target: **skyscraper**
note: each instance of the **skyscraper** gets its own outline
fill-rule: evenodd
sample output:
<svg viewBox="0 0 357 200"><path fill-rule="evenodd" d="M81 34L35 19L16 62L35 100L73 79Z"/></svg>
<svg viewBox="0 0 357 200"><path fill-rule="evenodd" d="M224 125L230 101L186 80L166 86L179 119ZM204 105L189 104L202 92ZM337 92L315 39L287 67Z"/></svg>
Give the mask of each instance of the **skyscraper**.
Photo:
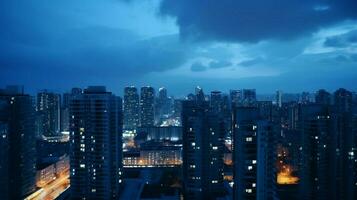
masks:
<svg viewBox="0 0 357 200"><path fill-rule="evenodd" d="M154 126L154 117L155 97L155 91L153 87L147 86L141 88L140 105L140 126L143 127L147 127Z"/></svg>
<svg viewBox="0 0 357 200"><path fill-rule="evenodd" d="M300 190L300 199L306 200L323 199L337 199L338 192L337 190L339 171L338 167L340 158L338 146L338 139L337 118L331 111L330 107L322 105L310 104L300 106L299 117L299 121L298 125L300 130L301 138L301 145L300 149L301 159L298 173L300 180L299 184Z"/></svg>
<svg viewBox="0 0 357 200"><path fill-rule="evenodd" d="M356 141L357 135L354 131L356 124L355 125L356 113L356 106L353 106L352 98L352 92L346 90L341 88L337 90L334 94L334 106L336 110L335 112L338 120L337 125L338 129L337 134L338 132L337 140L337 144L336 148L338 151L338 161L339 165L337 173L337 180L338 186L337 191L338 191L336 199L355 199L357 196L357 175L354 169L356 165L355 153L357 145Z"/></svg>
<svg viewBox="0 0 357 200"><path fill-rule="evenodd" d="M243 92L243 105L247 106L251 106L255 104L257 99L256 98L256 90L254 89L244 89Z"/></svg>
<svg viewBox="0 0 357 200"><path fill-rule="evenodd" d="M233 136L234 140L233 149L233 155L234 189L234 199L238 200L243 199L276 199L276 141L277 143L276 135L280 132L272 123L265 120L260 120L258 108L252 107L236 107L233 112L234 118L234 124Z"/></svg>
<svg viewBox="0 0 357 200"><path fill-rule="evenodd" d="M0 122L0 150L1 148L0 155L0 186L1 184L0 191L0 199L8 200L9 198L9 191L8 176L9 170L8 165L9 153L8 128L6 123Z"/></svg>
<svg viewBox="0 0 357 200"><path fill-rule="evenodd" d="M230 90L230 98L232 105L236 105L238 106L239 102L240 104L243 98L243 95L241 90Z"/></svg>
<svg viewBox="0 0 357 200"><path fill-rule="evenodd" d="M183 165L184 193L185 199L196 200L215 199L221 195L224 190L223 185L223 169L224 125L218 115L210 110L208 102L194 101L183 101L182 119L183 131Z"/></svg>
<svg viewBox="0 0 357 200"><path fill-rule="evenodd" d="M329 93L325 90L321 89L322 90L318 90L315 97L315 101L317 104L324 105L330 105L331 103L331 94Z"/></svg>
<svg viewBox="0 0 357 200"><path fill-rule="evenodd" d="M139 125L139 97L138 92L136 87L132 86L130 87L125 87L124 92L124 129L129 130L135 130Z"/></svg>
<svg viewBox="0 0 357 200"><path fill-rule="evenodd" d="M45 90L43 91L38 93L37 96L37 111L39 118L39 133L47 137L56 136L60 135L60 109L61 99L59 94L56 94Z"/></svg>
<svg viewBox="0 0 357 200"><path fill-rule="evenodd" d="M352 109L352 93L345 89L341 88L336 91L335 90L334 97L334 104L337 108L339 112L350 112Z"/></svg>
<svg viewBox="0 0 357 200"><path fill-rule="evenodd" d="M32 102L32 98L28 95L24 95L22 87L12 86L0 91L0 121L1 151L0 174L5 175L6 176L1 176L1 188L0 199L18 200L22 199L27 195L34 191L35 187L35 180L36 172L35 161L36 151L35 147L36 142L35 131L35 121L34 108Z"/></svg>
<svg viewBox="0 0 357 200"><path fill-rule="evenodd" d="M195 89L195 97L197 101L205 101L205 96L203 92L203 89L199 86L198 85Z"/></svg>
<svg viewBox="0 0 357 200"><path fill-rule="evenodd" d="M212 111L218 113L222 111L223 102L222 97L222 93L219 91L212 91L211 93L210 104Z"/></svg>
<svg viewBox="0 0 357 200"><path fill-rule="evenodd" d="M106 91L105 87L95 86L97 87L88 87L83 94L77 95L72 98L70 104L71 126L70 130L71 148L70 158L71 174L70 178L71 182L71 199L95 199L102 200L117 199L120 191L120 187L122 170L122 102L120 98Z"/></svg>
<svg viewBox="0 0 357 200"><path fill-rule="evenodd" d="M280 90L279 89L276 93L276 104L280 109L282 106L282 91Z"/></svg>
<svg viewBox="0 0 357 200"><path fill-rule="evenodd" d="M159 88L159 89L157 98L155 102L155 122L159 122L166 116L170 114L171 101L169 97L168 99L167 93L167 89L163 87Z"/></svg>
<svg viewBox="0 0 357 200"><path fill-rule="evenodd" d="M63 100L61 106L61 112L60 116L61 120L61 131L65 132L69 132L70 125L69 122L70 118L69 113L69 107L70 101L73 96L78 95L82 93L82 89L78 88L72 88L71 92L69 93L64 93L63 96Z"/></svg>

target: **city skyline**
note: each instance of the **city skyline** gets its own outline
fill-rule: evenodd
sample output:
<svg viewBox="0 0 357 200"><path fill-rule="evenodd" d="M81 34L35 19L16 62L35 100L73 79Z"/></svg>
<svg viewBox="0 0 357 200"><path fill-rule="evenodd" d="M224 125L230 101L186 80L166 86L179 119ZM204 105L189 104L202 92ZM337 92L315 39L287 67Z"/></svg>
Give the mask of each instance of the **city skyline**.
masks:
<svg viewBox="0 0 357 200"><path fill-rule="evenodd" d="M2 0L0 7L0 200L264 200L357 200L357 0L148 0Z"/></svg>

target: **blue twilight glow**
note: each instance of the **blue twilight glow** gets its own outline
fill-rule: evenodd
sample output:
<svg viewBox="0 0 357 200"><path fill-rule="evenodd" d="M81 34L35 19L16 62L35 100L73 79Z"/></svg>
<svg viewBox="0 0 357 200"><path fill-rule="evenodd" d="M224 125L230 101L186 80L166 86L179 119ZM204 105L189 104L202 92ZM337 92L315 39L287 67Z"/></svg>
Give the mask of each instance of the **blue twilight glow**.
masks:
<svg viewBox="0 0 357 200"><path fill-rule="evenodd" d="M249 1L237 0L110 0L64 0L60 1L30 0L0 1L0 84L23 84L32 92L45 87L64 92L73 86L106 85L114 92L121 94L123 87L129 85L152 85L156 87L164 85L176 94L181 95L190 92L195 85L202 85L207 90L237 88L257 88L260 93L271 92L280 89L287 91L315 90L319 88L333 89L345 87L355 91L357 83L357 0L313 0L302 3L298 0L253 0Z"/></svg>

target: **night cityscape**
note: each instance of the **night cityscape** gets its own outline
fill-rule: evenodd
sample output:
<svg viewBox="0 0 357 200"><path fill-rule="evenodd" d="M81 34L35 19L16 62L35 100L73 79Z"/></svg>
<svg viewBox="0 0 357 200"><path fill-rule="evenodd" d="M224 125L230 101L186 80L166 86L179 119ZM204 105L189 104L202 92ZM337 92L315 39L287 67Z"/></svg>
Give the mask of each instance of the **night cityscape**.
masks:
<svg viewBox="0 0 357 200"><path fill-rule="evenodd" d="M256 0L247 1L239 0L85 0L72 1L15 0L0 2L0 200L357 200L357 1L350 0L312 1Z"/></svg>

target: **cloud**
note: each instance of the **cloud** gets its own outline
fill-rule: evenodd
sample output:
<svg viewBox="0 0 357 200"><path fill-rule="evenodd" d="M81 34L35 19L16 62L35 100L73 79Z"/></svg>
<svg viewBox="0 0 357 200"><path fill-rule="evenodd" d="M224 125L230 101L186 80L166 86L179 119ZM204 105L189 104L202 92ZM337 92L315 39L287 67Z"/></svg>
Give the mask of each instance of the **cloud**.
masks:
<svg viewBox="0 0 357 200"><path fill-rule="evenodd" d="M264 60L262 57L258 57L253 59L243 61L237 64L240 66L248 67L253 66L260 63L264 62Z"/></svg>
<svg viewBox="0 0 357 200"><path fill-rule="evenodd" d="M191 69L192 72L202 72L207 70L207 66L204 65L200 62L196 62L192 64L190 69Z"/></svg>
<svg viewBox="0 0 357 200"><path fill-rule="evenodd" d="M180 29L180 33L183 38L193 40L209 40L232 41L255 42L267 39L279 39L286 40L306 35L312 33L321 28L341 22L348 19L357 19L357 1L353 0L332 0L327 2L323 0L314 0L301 2L300 0L267 0L263 1L259 0L252 0L248 1L242 0L193 0L163 0L161 4L160 11L162 15L171 16L176 18L176 22Z"/></svg>
<svg viewBox="0 0 357 200"><path fill-rule="evenodd" d="M214 69L224 68L232 66L232 63L228 61L211 61L209 64L209 68Z"/></svg>
<svg viewBox="0 0 357 200"><path fill-rule="evenodd" d="M326 38L324 45L327 47L334 47L338 48L343 47L347 47L357 43L357 30L352 30L354 31L350 31L344 34L339 35Z"/></svg>
<svg viewBox="0 0 357 200"><path fill-rule="evenodd" d="M83 3L66 0L60 2L56 1L49 2L40 0L26 1L19 1L0 1L0 24L2 28L0 32L0 68L2 69L0 79L16 82L22 78L27 79L30 74L37 75L33 82L39 82L47 78L60 76L71 81L77 80L76 76L81 75L81 79L91 80L98 79L136 78L154 72L161 72L179 67L186 61L186 56L190 54L191 46L181 42L178 34L161 35L156 37L142 37L140 34L124 28L120 28L109 25L106 12L97 12L107 7L108 14L118 12L123 8L114 7L122 4L110 1L100 2L90 0ZM120 25L129 19L110 19ZM89 17L90 13L96 17Z"/></svg>

